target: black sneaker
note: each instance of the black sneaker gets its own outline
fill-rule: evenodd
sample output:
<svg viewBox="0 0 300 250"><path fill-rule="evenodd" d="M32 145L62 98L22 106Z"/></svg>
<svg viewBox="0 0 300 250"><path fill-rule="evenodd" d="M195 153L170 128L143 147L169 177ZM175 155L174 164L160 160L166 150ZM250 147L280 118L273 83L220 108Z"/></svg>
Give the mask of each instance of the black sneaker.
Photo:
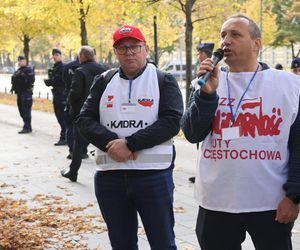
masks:
<svg viewBox="0 0 300 250"><path fill-rule="evenodd" d="M67 141L65 140L60 139L57 143L54 143L55 146L67 145Z"/></svg>
<svg viewBox="0 0 300 250"><path fill-rule="evenodd" d="M188 179L191 183L195 183L195 177L191 177Z"/></svg>
<svg viewBox="0 0 300 250"><path fill-rule="evenodd" d="M77 180L77 174L74 174L69 171L63 170L62 169L61 174L62 176L69 179L73 182L76 182Z"/></svg>
<svg viewBox="0 0 300 250"><path fill-rule="evenodd" d="M20 134L25 134L30 133L33 131L30 129L24 129L24 128L20 131L17 132Z"/></svg>

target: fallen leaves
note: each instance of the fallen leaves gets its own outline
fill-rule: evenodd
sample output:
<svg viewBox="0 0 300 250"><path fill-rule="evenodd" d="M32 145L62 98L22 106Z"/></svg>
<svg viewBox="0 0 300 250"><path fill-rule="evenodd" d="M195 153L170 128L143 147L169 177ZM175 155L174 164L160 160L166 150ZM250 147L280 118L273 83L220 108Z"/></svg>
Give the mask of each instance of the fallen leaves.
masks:
<svg viewBox="0 0 300 250"><path fill-rule="evenodd" d="M22 199L16 200L6 197L0 196L0 222L1 226L0 233L0 250L16 250L22 249L39 250L48 248L55 249L61 249L68 250L79 249L83 250L88 249L85 240L84 234L93 233L100 233L107 230L102 218L98 215L84 213L83 211L93 205L81 206L69 206L67 201L61 197L57 196L39 194L31 199L29 208L28 202Z"/></svg>
<svg viewBox="0 0 300 250"><path fill-rule="evenodd" d="M173 209L174 213L185 213L186 212L184 208L182 207L174 207Z"/></svg>

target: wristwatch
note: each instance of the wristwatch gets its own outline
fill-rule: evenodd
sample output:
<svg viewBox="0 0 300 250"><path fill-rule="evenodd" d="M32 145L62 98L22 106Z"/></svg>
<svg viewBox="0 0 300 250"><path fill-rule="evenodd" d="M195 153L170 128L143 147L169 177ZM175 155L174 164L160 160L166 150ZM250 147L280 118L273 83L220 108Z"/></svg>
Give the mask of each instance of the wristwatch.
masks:
<svg viewBox="0 0 300 250"><path fill-rule="evenodd" d="M295 204L300 204L300 195L287 195L288 198Z"/></svg>

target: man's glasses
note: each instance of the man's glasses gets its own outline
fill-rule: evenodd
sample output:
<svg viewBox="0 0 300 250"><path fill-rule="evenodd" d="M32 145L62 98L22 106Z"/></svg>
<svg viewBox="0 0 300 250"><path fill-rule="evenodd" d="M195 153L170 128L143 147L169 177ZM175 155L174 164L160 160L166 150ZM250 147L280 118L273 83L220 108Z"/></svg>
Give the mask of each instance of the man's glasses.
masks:
<svg viewBox="0 0 300 250"><path fill-rule="evenodd" d="M141 51L142 45L133 45L129 46L121 46L115 47L116 52L120 55L122 55L126 54L128 50L133 54L140 53Z"/></svg>

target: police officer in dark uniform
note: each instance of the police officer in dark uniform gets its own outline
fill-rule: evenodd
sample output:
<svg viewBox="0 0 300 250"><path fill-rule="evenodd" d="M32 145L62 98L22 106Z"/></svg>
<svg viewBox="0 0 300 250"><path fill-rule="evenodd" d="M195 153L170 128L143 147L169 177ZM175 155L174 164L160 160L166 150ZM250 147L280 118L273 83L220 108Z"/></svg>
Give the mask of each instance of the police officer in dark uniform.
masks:
<svg viewBox="0 0 300 250"><path fill-rule="evenodd" d="M60 137L58 142L53 145L57 146L62 145L67 145L66 136L66 129L64 115L64 110L66 102L66 99L64 95L65 85L62 78L62 74L64 65L61 58L61 52L59 49L55 48L52 51L52 57L54 61L54 65L53 68L48 70L48 78L50 79L45 79L44 81L46 85L47 86L51 86L52 88L53 99L53 103L55 115L59 124L61 128Z"/></svg>
<svg viewBox="0 0 300 250"><path fill-rule="evenodd" d="M293 59L291 64L291 68L292 72L293 73L300 76L300 58L298 57L297 57Z"/></svg>
<svg viewBox="0 0 300 250"><path fill-rule="evenodd" d="M32 100L33 89L33 85L35 80L35 76L33 68L27 66L27 59L23 56L18 56L18 65L19 67L17 71L13 74L12 78L12 82L11 93L15 92L17 95L17 102L18 108L20 115L23 119L24 125L22 130L17 133L21 134L32 133L31 118L31 113L33 98Z"/></svg>

